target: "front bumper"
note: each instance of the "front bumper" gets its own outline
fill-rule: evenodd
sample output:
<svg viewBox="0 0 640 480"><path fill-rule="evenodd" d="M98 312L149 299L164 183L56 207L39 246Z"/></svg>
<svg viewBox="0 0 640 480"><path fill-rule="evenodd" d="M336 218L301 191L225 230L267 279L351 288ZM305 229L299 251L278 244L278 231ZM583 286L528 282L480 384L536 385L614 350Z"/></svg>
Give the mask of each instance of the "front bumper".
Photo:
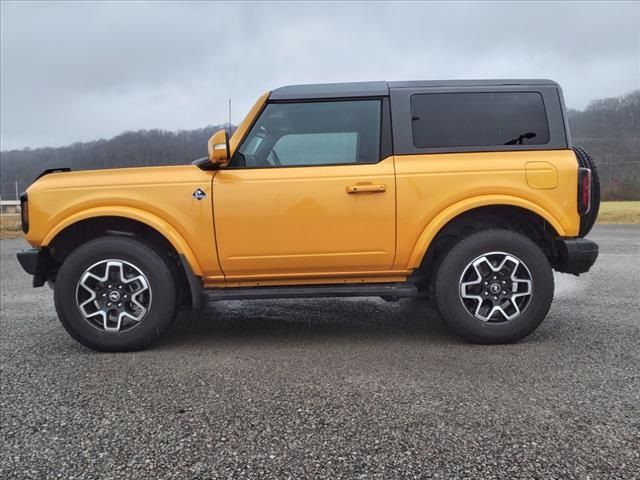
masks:
<svg viewBox="0 0 640 480"><path fill-rule="evenodd" d="M18 252L17 257L18 261L25 271L33 276L33 287L41 287L46 282L50 263L50 255L48 249L44 248L42 249L35 248Z"/></svg>
<svg viewBox="0 0 640 480"><path fill-rule="evenodd" d="M557 239L557 245L559 256L559 262L557 266L557 271L565 273L570 273L576 275L588 272L591 267L595 262L598 256L599 248L595 242L581 238L574 239Z"/></svg>

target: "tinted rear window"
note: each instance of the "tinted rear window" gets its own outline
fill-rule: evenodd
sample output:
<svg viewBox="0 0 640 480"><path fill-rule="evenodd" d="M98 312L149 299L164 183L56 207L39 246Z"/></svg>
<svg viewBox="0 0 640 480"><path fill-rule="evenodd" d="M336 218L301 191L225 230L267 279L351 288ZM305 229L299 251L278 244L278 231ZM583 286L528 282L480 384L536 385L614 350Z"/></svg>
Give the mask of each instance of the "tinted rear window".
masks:
<svg viewBox="0 0 640 480"><path fill-rule="evenodd" d="M414 146L418 148L427 148L517 145L541 145L549 142L549 128L542 95L536 92L488 92L486 93L450 93L416 94L411 97L411 105L413 140Z"/></svg>

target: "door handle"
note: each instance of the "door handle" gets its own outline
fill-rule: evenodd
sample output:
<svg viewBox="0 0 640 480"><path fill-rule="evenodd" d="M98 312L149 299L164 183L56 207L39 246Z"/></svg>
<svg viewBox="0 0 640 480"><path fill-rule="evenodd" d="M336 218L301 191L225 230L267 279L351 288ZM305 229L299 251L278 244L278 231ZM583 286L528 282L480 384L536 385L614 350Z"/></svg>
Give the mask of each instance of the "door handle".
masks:
<svg viewBox="0 0 640 480"><path fill-rule="evenodd" d="M349 185L345 188L348 194L366 193L381 193L386 191L386 184L357 184L355 185Z"/></svg>

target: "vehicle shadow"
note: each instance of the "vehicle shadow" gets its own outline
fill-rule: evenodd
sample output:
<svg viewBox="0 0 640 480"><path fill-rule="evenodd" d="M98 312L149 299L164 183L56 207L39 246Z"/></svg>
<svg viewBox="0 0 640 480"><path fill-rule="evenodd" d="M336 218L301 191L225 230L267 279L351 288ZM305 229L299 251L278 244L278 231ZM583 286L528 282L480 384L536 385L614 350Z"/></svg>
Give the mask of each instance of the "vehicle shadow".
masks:
<svg viewBox="0 0 640 480"><path fill-rule="evenodd" d="M208 306L203 311L195 313L189 309L181 310L175 322L158 343L156 348L167 348L187 344L213 344L217 342L225 343L248 339L269 343L285 340L289 342L322 342L340 338L388 341L410 338L417 338L437 343L458 343L459 341L445 326L434 309L425 301L417 299L408 299L395 302L386 302L380 299L311 299L313 300L223 301Z"/></svg>

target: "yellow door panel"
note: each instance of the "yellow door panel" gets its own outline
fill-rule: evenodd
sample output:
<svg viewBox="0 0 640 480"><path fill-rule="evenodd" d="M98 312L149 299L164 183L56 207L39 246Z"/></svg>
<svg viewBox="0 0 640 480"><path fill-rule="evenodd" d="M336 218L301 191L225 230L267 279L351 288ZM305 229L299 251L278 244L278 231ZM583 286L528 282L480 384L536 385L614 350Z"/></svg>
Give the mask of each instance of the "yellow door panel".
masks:
<svg viewBox="0 0 640 480"><path fill-rule="evenodd" d="M316 273L323 274L387 270L391 268L395 251L395 187L393 158L390 157L376 164L365 164L279 168L225 169L216 173L213 182L213 201L218 253L222 269L228 281L238 277Z"/></svg>

